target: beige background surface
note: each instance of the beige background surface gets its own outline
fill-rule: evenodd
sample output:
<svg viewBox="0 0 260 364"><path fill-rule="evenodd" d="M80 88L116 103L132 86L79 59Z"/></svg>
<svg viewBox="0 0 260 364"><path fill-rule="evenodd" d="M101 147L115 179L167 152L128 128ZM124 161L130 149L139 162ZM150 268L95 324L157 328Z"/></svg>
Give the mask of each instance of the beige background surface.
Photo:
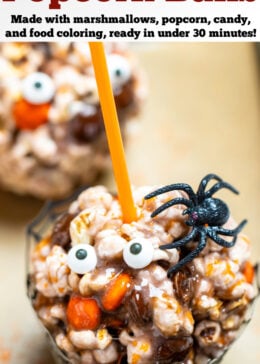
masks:
<svg viewBox="0 0 260 364"><path fill-rule="evenodd" d="M177 182L186 182L196 188L202 177L209 172L217 173L238 188L241 193L239 197L224 191L219 194L229 202L232 213L238 221L246 217L250 220L244 231L251 237L253 245L253 260L260 261L260 150L259 78L256 56L253 45L246 43L208 44L192 43L182 44L160 44L134 45L149 80L149 97L144 108L140 123L135 122L130 125L130 136L127 147L127 157L131 179L134 184L165 184ZM0 364L52 364L44 337L25 295L25 226L41 208L42 202L26 197L20 197L1 191L0 196L0 281L1 285L0 308ZM260 363L260 302L257 302L253 319L246 331L224 359L223 364L256 364ZM111 174L101 181L114 188L113 176Z"/></svg>

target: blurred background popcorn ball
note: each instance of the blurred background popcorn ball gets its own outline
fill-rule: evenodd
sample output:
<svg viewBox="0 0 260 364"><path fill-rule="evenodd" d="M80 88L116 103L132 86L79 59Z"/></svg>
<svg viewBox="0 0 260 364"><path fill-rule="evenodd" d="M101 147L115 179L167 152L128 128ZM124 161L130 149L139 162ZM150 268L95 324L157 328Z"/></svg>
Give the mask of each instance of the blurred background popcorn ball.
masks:
<svg viewBox="0 0 260 364"><path fill-rule="evenodd" d="M43 199L48 198L61 198L70 193L77 185L93 183L99 174L109 167L109 157L96 83L89 50L87 43L1 43L0 48L0 94L1 98L0 107L0 186L20 194L30 194ZM145 93L143 78L132 53L122 44L110 43L106 45L107 59L112 86L122 131L125 137L126 131L126 121L137 114Z"/></svg>

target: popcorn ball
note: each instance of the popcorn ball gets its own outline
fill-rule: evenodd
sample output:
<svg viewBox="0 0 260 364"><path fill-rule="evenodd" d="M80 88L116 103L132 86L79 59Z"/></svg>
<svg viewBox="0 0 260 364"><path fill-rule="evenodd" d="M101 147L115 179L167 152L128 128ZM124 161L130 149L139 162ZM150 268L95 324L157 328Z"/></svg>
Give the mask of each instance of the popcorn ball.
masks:
<svg viewBox="0 0 260 364"><path fill-rule="evenodd" d="M31 194L40 198L59 198L67 195L79 184L91 184L101 172L105 171L109 166L109 156L96 83L89 50L87 43L1 43L0 48L0 161L1 165L0 176L0 186L20 194ZM141 75L133 55L121 44L106 44L107 62L116 105L123 134L125 134L125 122L137 113L145 92Z"/></svg>
<svg viewBox="0 0 260 364"><path fill-rule="evenodd" d="M137 211L137 220L130 223L124 223L118 198L101 185L84 190L56 221L44 238L34 234L36 241L31 251L28 281L29 294L34 310L51 336L62 362L85 364L111 363L148 364L165 363L203 364L220 359L238 336L257 293L253 283L254 277L254 268L250 260L250 242L243 232L237 230L235 242L231 248L223 247L206 235L206 247L192 259L183 264L183 259L192 252L199 243L200 236L196 235L183 247L177 248L173 245L193 232L189 224L184 204L190 198L183 189L173 189L149 198L155 187L133 187L133 196ZM231 230L238 226L230 216L222 229ZM170 268L179 266L175 272Z"/></svg>

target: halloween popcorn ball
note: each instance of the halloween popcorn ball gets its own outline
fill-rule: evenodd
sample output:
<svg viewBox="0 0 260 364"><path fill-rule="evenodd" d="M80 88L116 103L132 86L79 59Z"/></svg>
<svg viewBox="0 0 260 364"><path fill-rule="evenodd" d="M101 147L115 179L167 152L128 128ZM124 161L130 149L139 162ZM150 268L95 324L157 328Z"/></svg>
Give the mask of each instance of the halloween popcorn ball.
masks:
<svg viewBox="0 0 260 364"><path fill-rule="evenodd" d="M78 184L89 184L93 182L99 173L105 170L109 164L109 159L103 121L89 49L87 43L1 43L0 48L0 94L1 98L0 107L0 185L19 194L31 194L41 198L59 198L69 194ZM140 75L133 57L122 44L111 44L106 45L108 67L119 118L124 133L126 120L137 113L144 92Z"/></svg>
<svg viewBox="0 0 260 364"><path fill-rule="evenodd" d="M137 212L137 220L130 223L123 223L121 210L117 197L101 186L93 187L81 192L64 213L56 219L55 207L45 211L30 227L31 242L30 267L28 278L28 291L34 309L50 336L61 363L85 364L110 363L150 364L157 363L171 364L175 363L194 364L217 363L239 334L246 321L248 313L257 294L254 284L254 268L250 260L250 242L241 230L247 221L237 224L230 215L227 205L213 196L221 187L236 192L234 188L214 175L208 175L202 181L196 194L187 184L176 184L157 190L151 187L133 188L133 196ZM54 218L54 224L42 238L43 232ZM205 188L210 180L215 180L214 186L209 189Z"/></svg>

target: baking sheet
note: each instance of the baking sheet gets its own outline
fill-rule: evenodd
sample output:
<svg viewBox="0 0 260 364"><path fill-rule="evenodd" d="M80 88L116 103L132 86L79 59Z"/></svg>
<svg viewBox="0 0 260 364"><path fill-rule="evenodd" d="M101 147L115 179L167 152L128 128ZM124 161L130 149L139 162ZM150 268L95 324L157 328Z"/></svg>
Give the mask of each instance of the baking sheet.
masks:
<svg viewBox="0 0 260 364"><path fill-rule="evenodd" d="M214 172L236 186L241 193L239 197L223 190L221 194L229 203L232 213L238 221L248 217L249 222L245 229L253 243L253 259L260 262L260 232L259 228L260 204L260 121L259 106L260 102L258 65L254 45L249 43L155 43L131 45L147 74L149 94L141 116L129 125L129 137L126 150L130 176L133 184L165 184L177 182L187 182L196 188L202 177L209 172ZM37 321L25 295L25 226L32 219L42 206L42 202L29 197L23 197L0 191L0 277L1 287L0 310L0 364L52 364L43 330ZM223 364L241 364L245 363L256 364L260 363L260 303L257 301L252 322L224 359ZM114 189L113 175L110 174L98 181Z"/></svg>

